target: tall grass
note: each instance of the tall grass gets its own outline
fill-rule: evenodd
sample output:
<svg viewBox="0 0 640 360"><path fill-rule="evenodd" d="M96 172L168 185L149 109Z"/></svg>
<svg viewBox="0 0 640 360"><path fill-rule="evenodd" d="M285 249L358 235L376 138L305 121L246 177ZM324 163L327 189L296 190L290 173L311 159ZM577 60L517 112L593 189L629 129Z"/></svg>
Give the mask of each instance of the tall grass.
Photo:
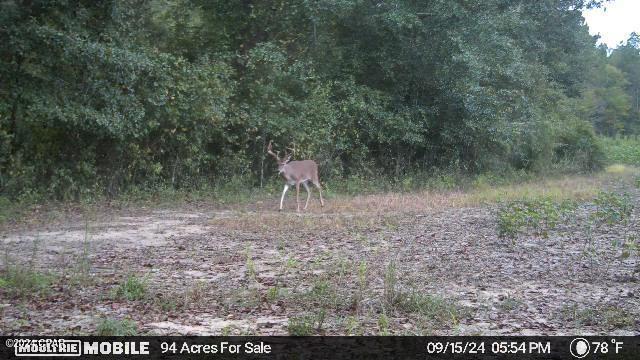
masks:
<svg viewBox="0 0 640 360"><path fill-rule="evenodd" d="M398 178L376 174L335 177L321 176L323 195L340 209L341 200L350 199L349 204L359 203L365 208L381 206L380 201L395 203L401 208L414 207L416 203L439 203L443 201L449 206L461 206L500 201L528 200L549 197L559 200L588 198L596 193L603 176L619 175L637 176L637 169L640 165L640 137L616 138L600 137L599 141L605 153L606 160L609 164L605 172L597 175L591 174L576 175L563 168L552 169L542 172L525 171L506 168L499 171L470 174L454 168L409 171ZM263 187L257 187L254 179L248 176L219 179L210 183L204 182L192 188L175 189L167 185L139 188L133 187L111 199L98 192L87 199L80 199L78 203L48 201L44 198L21 198L16 200L0 195L0 230L27 217L32 213L53 213L63 216L61 209L78 209L104 208L105 204L115 208L132 207L177 207L201 203L223 208L271 209L278 201L282 191L282 180L275 175L267 177ZM295 201L295 188L287 193L285 207L290 210ZM311 208L317 207L317 191L312 187ZM301 188L301 202L306 201L306 191Z"/></svg>
<svg viewBox="0 0 640 360"><path fill-rule="evenodd" d="M640 165L640 138L636 137L619 137L615 138L605 137L600 137L600 142L604 151L607 161L611 164L619 164Z"/></svg>

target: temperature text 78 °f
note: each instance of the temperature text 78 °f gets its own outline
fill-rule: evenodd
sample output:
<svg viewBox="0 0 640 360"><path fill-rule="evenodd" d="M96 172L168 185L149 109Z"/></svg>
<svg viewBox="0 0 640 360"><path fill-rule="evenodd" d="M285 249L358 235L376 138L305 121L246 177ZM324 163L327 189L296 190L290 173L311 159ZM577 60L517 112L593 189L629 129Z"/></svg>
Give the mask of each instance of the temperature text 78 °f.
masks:
<svg viewBox="0 0 640 360"><path fill-rule="evenodd" d="M610 352L613 352L617 354L620 352L624 343L615 339L612 339L608 341L597 342L599 341L592 341L593 350L591 354L606 354Z"/></svg>

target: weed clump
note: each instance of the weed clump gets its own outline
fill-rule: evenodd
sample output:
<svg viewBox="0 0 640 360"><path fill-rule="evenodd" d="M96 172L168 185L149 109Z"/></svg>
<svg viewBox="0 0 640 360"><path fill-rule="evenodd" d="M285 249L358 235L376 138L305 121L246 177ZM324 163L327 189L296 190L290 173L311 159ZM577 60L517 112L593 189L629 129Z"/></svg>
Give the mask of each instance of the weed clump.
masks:
<svg viewBox="0 0 640 360"><path fill-rule="evenodd" d="M144 299L147 293L147 284L146 280L132 275L126 277L124 282L120 284L115 288L114 288L112 293L112 297L118 299L125 299L131 301L141 300Z"/></svg>
<svg viewBox="0 0 640 360"><path fill-rule="evenodd" d="M5 271L0 274L0 291L5 290L9 296L21 298L32 296L41 296L46 295L54 279L54 276L50 274L37 271L33 269L17 265L8 265Z"/></svg>
<svg viewBox="0 0 640 360"><path fill-rule="evenodd" d="M421 315L425 319L432 323L444 324L449 323L456 323L460 316L460 310L456 304L442 297L436 295L424 294L414 291L405 294L399 295L395 308L400 311Z"/></svg>
<svg viewBox="0 0 640 360"><path fill-rule="evenodd" d="M532 229L536 234L544 237L548 237L548 232L556 228L560 221L564 218L576 208L576 204L570 201L556 202L549 199L538 199L540 200L522 201L518 201L509 203L499 209L497 214L498 222L498 235L502 238L509 238L513 239L520 233L528 229Z"/></svg>
<svg viewBox="0 0 640 360"><path fill-rule="evenodd" d="M294 317L289 318L288 325L288 331L291 336L308 336L313 334L314 330L314 326L315 320L313 316L305 315L306 316Z"/></svg>
<svg viewBox="0 0 640 360"><path fill-rule="evenodd" d="M96 329L95 335L100 336L133 336L137 335L137 324L133 320L129 319L122 319L120 320L108 318L104 318L98 325Z"/></svg>
<svg viewBox="0 0 640 360"><path fill-rule="evenodd" d="M635 319L632 314L625 309L609 305L605 306L598 306L591 308L581 308L574 304L569 306L565 306L560 312L559 316L563 321L572 323L575 326L588 326L603 325L610 329L623 329L633 326Z"/></svg>
<svg viewBox="0 0 640 360"><path fill-rule="evenodd" d="M628 194L622 194L622 195L612 192L605 192L603 191L598 194L594 200L596 206L596 210L593 216L597 221L609 224L610 225L627 221L632 213L634 207L631 198Z"/></svg>

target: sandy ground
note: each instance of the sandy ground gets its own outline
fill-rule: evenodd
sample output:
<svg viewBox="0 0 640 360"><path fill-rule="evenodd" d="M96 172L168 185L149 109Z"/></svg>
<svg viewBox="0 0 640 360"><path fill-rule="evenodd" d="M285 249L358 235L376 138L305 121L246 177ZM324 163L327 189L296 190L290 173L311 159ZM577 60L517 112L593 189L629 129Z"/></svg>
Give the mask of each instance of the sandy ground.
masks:
<svg viewBox="0 0 640 360"><path fill-rule="evenodd" d="M118 211L88 216L80 215L48 225L8 231L0 235L3 254L0 268L19 266L55 275L52 284L41 294L18 298L0 288L0 334L92 334L104 319L132 319L141 334L234 334L287 335L290 323L307 324L311 334L365 334L532 335L595 334L640 335L640 278L637 255L623 259L617 242L639 234L638 193L634 190L635 212L627 225L598 225L590 232L587 224L593 205L582 203L567 222L543 237L527 231L514 240L498 238L496 228L496 205L424 209L387 212L381 207L348 212L345 207L331 206L321 210L315 202L305 214L271 211L278 199L258 210L222 210L209 206ZM128 276L140 277L145 285L144 299L128 300L114 294Z"/></svg>

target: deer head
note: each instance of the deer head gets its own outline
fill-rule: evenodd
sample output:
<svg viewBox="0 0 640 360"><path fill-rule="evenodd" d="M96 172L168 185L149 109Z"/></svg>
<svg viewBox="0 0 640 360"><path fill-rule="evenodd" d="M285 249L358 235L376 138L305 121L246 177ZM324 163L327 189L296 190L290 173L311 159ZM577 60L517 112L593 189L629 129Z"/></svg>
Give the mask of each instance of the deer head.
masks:
<svg viewBox="0 0 640 360"><path fill-rule="evenodd" d="M284 166L288 163L290 162L291 157L292 156L285 151L285 155L281 158L279 156L279 151L275 153L273 152L272 147L272 141L270 141L267 148L267 153L271 155L275 158L278 165L278 170L281 175L284 171Z"/></svg>
<svg viewBox="0 0 640 360"><path fill-rule="evenodd" d="M310 196L310 190L306 182L312 182L319 190L321 206L324 206L318 174L318 167L315 161L311 160L291 161L291 155L285 151L285 155L281 158L278 152L274 153L272 147L272 142L270 141L267 148L267 153L274 157L278 165L278 171L285 181L284 189L282 195L279 209L282 210L284 197L290 186L295 185L296 191L297 211L300 212L299 195L299 188L301 184L305 187L308 195L304 210L307 208Z"/></svg>

